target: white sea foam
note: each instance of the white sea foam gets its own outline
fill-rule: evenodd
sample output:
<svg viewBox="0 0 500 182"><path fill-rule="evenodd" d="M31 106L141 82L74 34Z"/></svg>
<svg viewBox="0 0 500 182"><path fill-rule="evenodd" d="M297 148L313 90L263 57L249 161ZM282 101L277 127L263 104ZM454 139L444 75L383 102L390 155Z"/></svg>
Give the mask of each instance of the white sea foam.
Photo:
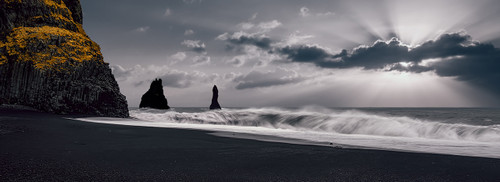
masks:
<svg viewBox="0 0 500 182"><path fill-rule="evenodd" d="M346 110L340 111L314 107L291 110L276 108L227 109L214 111L192 112L160 111L156 110L140 109L130 111L130 115L137 120L93 118L83 118L79 120L104 123L157 127L184 128L200 129L214 131L232 132L273 136L323 143L332 143L337 145L366 148L447 154L500 158L500 125L481 126L462 124L443 123L435 121L428 121L405 117L396 117L377 115L354 110Z"/></svg>

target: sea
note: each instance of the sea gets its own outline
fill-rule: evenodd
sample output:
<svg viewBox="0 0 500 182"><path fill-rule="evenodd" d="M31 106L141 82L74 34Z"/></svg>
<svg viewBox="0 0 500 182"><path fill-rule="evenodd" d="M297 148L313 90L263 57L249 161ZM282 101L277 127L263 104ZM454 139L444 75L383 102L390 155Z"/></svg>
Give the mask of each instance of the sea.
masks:
<svg viewBox="0 0 500 182"><path fill-rule="evenodd" d="M317 106L306 106L308 107L292 108L269 107L259 108L224 108L220 110L210 110L206 108L187 107L164 110L137 108L130 108L130 118L108 118L100 117L78 118L78 120L89 122L137 126L205 130L216 136L253 139L258 140L289 143L326 146L336 148L372 149L381 150L456 155L495 158L500 158L500 108L329 108Z"/></svg>

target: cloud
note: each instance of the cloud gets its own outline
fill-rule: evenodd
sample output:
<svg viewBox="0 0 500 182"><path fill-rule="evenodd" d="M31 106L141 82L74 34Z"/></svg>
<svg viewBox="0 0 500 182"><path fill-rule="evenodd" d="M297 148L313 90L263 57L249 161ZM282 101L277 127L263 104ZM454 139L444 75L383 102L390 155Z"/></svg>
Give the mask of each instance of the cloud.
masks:
<svg viewBox="0 0 500 182"><path fill-rule="evenodd" d="M278 48L276 51L284 55L290 60L294 62L310 62L320 67L329 68L343 68L360 67L366 69L379 69L383 68L387 65L404 61L407 59L409 48L401 43L396 39L392 39L386 42L382 41L377 41L371 46L360 46L354 49L350 52L343 50L340 53L332 54L325 49L316 45L305 45L287 46L283 48Z"/></svg>
<svg viewBox="0 0 500 182"><path fill-rule="evenodd" d="M500 84L497 83L500 78L500 50L491 44L480 43L472 40L470 36L463 33L452 33L448 34L444 34L434 40L427 41L420 45L415 47L411 47L394 38L388 41L376 41L372 46L359 46L351 51L343 50L340 53L332 54L320 47L303 45L295 46L289 46L281 48L275 48L276 51L283 55L289 60L293 62L307 62L312 63L319 67L328 68L348 68L359 67L364 69L393 70L413 72L419 73L429 71L434 71L437 75L445 77L455 77L460 80L485 88L495 93L500 94ZM424 62L431 59L435 60L431 62Z"/></svg>
<svg viewBox="0 0 500 182"><path fill-rule="evenodd" d="M243 22L237 25L240 27L242 28L240 29L247 30L251 29L256 26L252 23L248 22Z"/></svg>
<svg viewBox="0 0 500 182"><path fill-rule="evenodd" d="M206 55L206 52L202 52L204 53L200 55L190 56L190 58L188 58L188 54L185 52L178 52L170 56L171 60L170 66L180 61L186 60L190 60L194 63L190 66L197 66L209 64L211 61L211 57ZM194 45L198 45L200 44L196 43L191 42L186 44L190 45L192 44ZM191 48L195 49L198 47L193 47Z"/></svg>
<svg viewBox="0 0 500 182"><path fill-rule="evenodd" d="M137 32L141 32L142 33L146 32L151 28L148 26L142 26L144 27L139 27L136 29L134 30Z"/></svg>
<svg viewBox="0 0 500 182"><path fill-rule="evenodd" d="M281 59L281 56L276 54L270 53L269 51L263 50L262 49L255 46L241 46L243 47L239 47L238 53L242 53L226 60L224 62L235 67L249 66L250 67L262 67L266 66L274 60L278 60Z"/></svg>
<svg viewBox="0 0 500 182"><path fill-rule="evenodd" d="M186 29L188 30L185 30L184 35L193 35L195 33L194 30L190 29Z"/></svg>
<svg viewBox="0 0 500 182"><path fill-rule="evenodd" d="M350 51L344 50L336 54L331 54L323 48L317 46L301 45L278 48L278 52L284 55L290 60L296 62L310 62L320 67L333 68L341 68L360 67L366 69L381 69L389 65L401 62L409 62L416 66L424 60L435 58L440 58L442 59L455 56L468 56L489 54L499 52L490 44L484 44L470 41L470 36L457 33L445 34L434 40L428 41L416 47L411 47L394 38L388 41L376 41L372 46L359 46Z"/></svg>
<svg viewBox="0 0 500 182"><path fill-rule="evenodd" d="M170 16L172 13L172 12L170 8L166 8L164 15L166 18L166 16Z"/></svg>
<svg viewBox="0 0 500 182"><path fill-rule="evenodd" d="M320 67L329 67L325 64L336 64L337 62L333 60L333 56L324 49L315 45L297 45L295 46L287 46L283 48L278 48L277 51L278 52L284 55L290 60L294 62L310 62L315 64L319 66Z"/></svg>
<svg viewBox="0 0 500 182"><path fill-rule="evenodd" d="M243 22L237 25L240 29L241 27L241 31L230 33L226 32L217 36L215 39L225 41L227 42L226 46L226 50L237 51L242 51L246 45L250 45L255 46L262 49L267 50L271 49L271 45L273 41L265 34L283 24L277 20L271 20L273 21L261 22L256 24L249 22Z"/></svg>
<svg viewBox="0 0 500 182"><path fill-rule="evenodd" d="M235 67L240 67L244 64L246 59L245 55L238 55L240 56L236 56L226 61L226 63L233 65Z"/></svg>
<svg viewBox="0 0 500 182"><path fill-rule="evenodd" d="M276 70L264 72L258 71L252 71L245 75L241 75L234 78L233 82L237 83L235 88L240 90L245 89L269 87L288 84L297 83L305 79L302 77L295 71L282 68L277 68Z"/></svg>
<svg viewBox="0 0 500 182"><path fill-rule="evenodd" d="M315 13L311 13L310 9L304 6L299 9L299 15L303 17L307 17L313 15L318 17L322 17L331 16L335 15L335 13L330 11L318 13L314 14Z"/></svg>
<svg viewBox="0 0 500 182"><path fill-rule="evenodd" d="M169 58L168 60L170 65L173 65L177 63L186 59L187 57L187 56L186 52L178 52L168 57Z"/></svg>
<svg viewBox="0 0 500 182"><path fill-rule="evenodd" d="M210 64L211 60L211 56L207 56L206 52L202 54L194 54L189 55L188 53L184 52L178 52L168 57L169 65L173 65L181 61L184 61L184 63L186 63L191 66L198 66ZM188 62L186 62L183 60L187 60L192 62L192 64Z"/></svg>
<svg viewBox="0 0 500 182"><path fill-rule="evenodd" d="M270 49L271 47L271 43L272 43L271 39L267 37L264 35L260 35L250 34L243 32L236 32L231 35L229 33L225 33L218 36L216 39L226 41L231 44L236 46L245 45L251 45L256 46L263 49Z"/></svg>
<svg viewBox="0 0 500 182"><path fill-rule="evenodd" d="M292 45L305 42L307 39L314 38L314 36L312 35L306 35L302 34L298 31L296 31L288 36L283 42L286 45Z"/></svg>
<svg viewBox="0 0 500 182"><path fill-rule="evenodd" d="M261 32L267 32L278 27L282 25L282 23L276 20L271 20L273 21L266 22L262 22L257 25L257 29L258 27Z"/></svg>
<svg viewBox="0 0 500 182"><path fill-rule="evenodd" d="M242 75L240 74L242 73L238 73L230 72L231 73L227 73L223 75L223 78L227 80L232 80L237 77Z"/></svg>
<svg viewBox="0 0 500 182"><path fill-rule="evenodd" d="M211 60L210 56L202 55L200 56L194 56L192 59L192 60L194 64L193 66L197 66L209 64Z"/></svg>
<svg viewBox="0 0 500 182"><path fill-rule="evenodd" d="M225 33L217 36L215 40L221 40L226 42L226 51L230 51L240 54L229 59L225 60L225 62L235 67L249 66L256 67L260 67L268 65L272 61L277 59L281 59L279 55L272 53L273 44L274 42L264 33L282 25L278 20L272 20L274 21L262 22L256 25L249 23L254 26L253 31L258 30L253 33L249 33L244 31L240 31L232 33L233 34L225 32ZM239 25L244 27L246 22ZM250 28L250 26L246 28Z"/></svg>
<svg viewBox="0 0 500 182"><path fill-rule="evenodd" d="M500 94L500 84L496 83L500 78L500 50L491 44L472 41L471 37L462 32L443 34L436 39L427 41L420 45L413 47L403 43L398 38L393 38L388 41L383 41L379 40L368 46L365 45L359 46L349 51L344 49L335 54L325 48L318 45L291 44L274 44L270 38L257 34L250 34L242 32L236 32L231 35L227 33L220 35L217 39L226 41L234 46L251 45L268 52L280 55L291 62L311 63L322 68L335 68L339 69L348 68L362 68L368 70L399 71L419 73L431 71L435 72L438 76L447 77L454 77L459 80L484 88L497 94ZM267 82L241 82L238 86L239 89L245 88L258 87L259 85L287 83L286 80L270 80ZM241 66L244 59L240 56L228 61L234 65ZM240 81L245 79L242 76ZM427 60L435 60L430 62Z"/></svg>
<svg viewBox="0 0 500 182"><path fill-rule="evenodd" d="M238 24L237 26L243 30L250 32L247 34L261 34L266 33L281 26L283 24L277 20L272 20L270 21L257 23L247 22L243 22Z"/></svg>
<svg viewBox="0 0 500 182"><path fill-rule="evenodd" d="M305 7L301 7L300 10L299 15L303 17L306 17L310 15L309 10L308 8L304 6Z"/></svg>
<svg viewBox="0 0 500 182"><path fill-rule="evenodd" d="M431 66L439 76L450 76L457 77L458 79L489 90L496 94L500 94L500 86L499 82L500 78L500 52L497 48L496 51L483 54L476 54L460 57L446 61L443 61L432 63Z"/></svg>
<svg viewBox="0 0 500 182"><path fill-rule="evenodd" d="M398 39L394 38L386 42L382 41L376 41L373 45L369 46L362 46L355 48L349 55L345 50L340 53L332 56L335 58L340 58L341 61L340 64L324 64L324 66L343 67L362 67L365 69L380 69L389 64L401 62L407 60L408 55L409 51L409 47L403 44L402 44Z"/></svg>
<svg viewBox="0 0 500 182"><path fill-rule="evenodd" d="M183 60L187 57L186 53L184 52L178 52L170 56L172 58L176 60L182 61Z"/></svg>
<svg viewBox="0 0 500 182"><path fill-rule="evenodd" d="M187 46L185 47L191 48L191 51L199 53L205 53L206 51L206 47L204 43L203 43L199 40L185 40L180 44Z"/></svg>

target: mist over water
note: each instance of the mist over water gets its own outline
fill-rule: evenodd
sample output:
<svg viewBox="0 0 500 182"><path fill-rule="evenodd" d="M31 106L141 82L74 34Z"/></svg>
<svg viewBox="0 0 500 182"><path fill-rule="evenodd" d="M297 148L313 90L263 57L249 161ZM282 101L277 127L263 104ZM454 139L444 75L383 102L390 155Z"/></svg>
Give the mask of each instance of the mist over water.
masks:
<svg viewBox="0 0 500 182"><path fill-rule="evenodd" d="M396 108L382 109L332 109L320 107L305 107L296 109L274 108L250 108L238 109L208 110L204 108L176 108L170 111L150 109L135 109L130 111L130 116L139 120L118 121L91 119L87 119L87 121L132 125L162 127L187 128L265 135L328 143L341 146L423 152L500 158L500 115L498 109L439 109L431 108L409 109Z"/></svg>

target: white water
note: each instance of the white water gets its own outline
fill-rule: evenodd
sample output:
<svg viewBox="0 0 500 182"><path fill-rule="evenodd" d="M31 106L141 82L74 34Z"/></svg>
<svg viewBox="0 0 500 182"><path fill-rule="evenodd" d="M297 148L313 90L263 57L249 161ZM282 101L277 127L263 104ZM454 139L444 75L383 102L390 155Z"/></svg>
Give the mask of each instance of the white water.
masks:
<svg viewBox="0 0 500 182"><path fill-rule="evenodd" d="M329 144L359 148L366 148L390 150L420 152L446 154L500 158L500 124L483 126L420 120L407 117L397 117L377 115L354 110L337 111L324 108L306 108L295 110L288 110L276 108L253 109L227 109L215 111L185 112L149 110L138 109L130 111L130 115L135 119L86 118L79 119L84 121L114 124L155 127L182 128L198 129L214 131L243 133L257 135L271 136L311 141L311 144L318 144L322 145ZM217 135L232 136L229 134L222 134Z"/></svg>

